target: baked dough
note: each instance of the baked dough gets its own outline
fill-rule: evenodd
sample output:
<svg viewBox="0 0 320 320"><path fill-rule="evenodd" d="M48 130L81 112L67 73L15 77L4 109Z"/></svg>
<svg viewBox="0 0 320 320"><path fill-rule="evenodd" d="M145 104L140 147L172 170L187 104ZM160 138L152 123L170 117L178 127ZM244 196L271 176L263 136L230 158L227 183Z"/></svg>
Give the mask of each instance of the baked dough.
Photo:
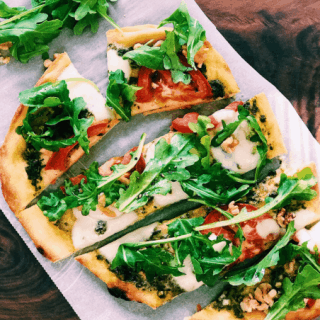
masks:
<svg viewBox="0 0 320 320"><path fill-rule="evenodd" d="M126 48L132 47L137 43L143 44L151 40L155 42L159 40L164 40L166 36L165 31L170 31L173 29L163 27L159 28L155 25L144 25L122 28L122 33L117 29L107 31L107 37L108 45L114 45ZM207 77L208 80L220 80L224 86L225 96L216 100L224 98L230 98L240 91L228 65L221 55L214 49L208 41L204 41L204 46L210 50L207 53L207 57L204 63L206 67ZM150 102L139 103L135 102L131 110L132 115L143 113L144 114L156 113L171 110L189 108L194 105L210 102L214 99L197 99L193 101L180 101L168 100L164 103L159 101L154 100Z"/></svg>

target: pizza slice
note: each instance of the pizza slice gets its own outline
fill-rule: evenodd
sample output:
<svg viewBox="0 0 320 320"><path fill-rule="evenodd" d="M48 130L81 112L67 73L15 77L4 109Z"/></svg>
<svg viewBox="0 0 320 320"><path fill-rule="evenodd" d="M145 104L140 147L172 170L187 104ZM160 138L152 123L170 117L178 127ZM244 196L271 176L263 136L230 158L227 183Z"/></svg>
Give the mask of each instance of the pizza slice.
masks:
<svg viewBox="0 0 320 320"><path fill-rule="evenodd" d="M248 286L244 284L229 287L216 299L209 306L184 320L200 320L223 319L233 320L240 319L255 319L278 320L282 319L291 320L310 320L314 319L320 315L320 294L319 290L320 278L320 271L318 250L315 254L314 250L319 245L313 246L310 251L309 247L316 242L319 243L319 235L318 231L320 224L319 222L309 230L303 228L296 232L295 238L300 237L300 244L290 243L283 247L280 252L280 257L278 265L271 268L266 268L262 280L255 284ZM312 238L310 236L306 239L301 239L301 234L311 234Z"/></svg>
<svg viewBox="0 0 320 320"><path fill-rule="evenodd" d="M161 223L156 223L137 230L93 252L81 256L76 259L85 266L108 285L109 291L119 297L144 303L154 308L158 307L171 300L183 292L195 290L204 284L211 286L228 275L227 271L231 269L240 262L252 258L269 249L268 253L259 263L244 272L246 282L260 282L264 276L266 267L274 267L278 263L279 255L287 245L292 237L299 222L293 218L289 223L289 216L297 215L306 210L319 220L320 216L318 187L314 180L309 186L309 191L315 189L312 201L307 195L304 201L300 201L304 192L290 196L288 190L286 194L287 200L291 197L291 201L286 202L287 222L279 224L284 202L280 205L275 205L282 197L281 193L286 187L284 181L277 190L279 195L273 201L273 207L260 201L270 195L258 190L259 200L253 195L245 200L250 203L237 203L231 202L226 206L218 207L214 210L204 206L186 213L175 219ZM294 181L301 186L309 181L314 165L305 168L298 173L299 178L289 178L290 182ZM243 221L236 225L230 221L240 216L244 212L252 216L259 212L258 216ZM242 279L242 275L235 271L227 279L236 282ZM297 209L297 198L299 205L304 209ZM305 220L304 225L310 224L310 220ZM280 176L273 178L273 186L276 180ZM296 212L289 209L294 207Z"/></svg>
<svg viewBox="0 0 320 320"><path fill-rule="evenodd" d="M54 181L84 154L89 152L89 148L102 138L118 121L112 109L105 106L105 100L92 82L82 77L77 71L67 54L63 53L58 56L39 80L34 88L21 92L19 98L21 103L13 118L3 144L0 149L0 175L3 194L9 206L15 214L24 209L27 204L47 186Z"/></svg>
<svg viewBox="0 0 320 320"><path fill-rule="evenodd" d="M184 2L182 2L179 8L168 18L162 21L158 27L154 25L144 25L111 30L107 31L108 48L107 53L110 83L107 92L107 103L117 111L119 116L128 121L132 115L141 113L147 114L183 108L189 108L194 105L209 102L214 100L233 97L240 90L226 62L222 57L211 45L206 39L205 31L198 21L191 17ZM126 104L125 92L121 88L123 82L136 85L141 89L136 92L136 99L132 106ZM114 92L120 89L123 93L123 103L114 97ZM169 23L173 23L174 28L161 27Z"/></svg>

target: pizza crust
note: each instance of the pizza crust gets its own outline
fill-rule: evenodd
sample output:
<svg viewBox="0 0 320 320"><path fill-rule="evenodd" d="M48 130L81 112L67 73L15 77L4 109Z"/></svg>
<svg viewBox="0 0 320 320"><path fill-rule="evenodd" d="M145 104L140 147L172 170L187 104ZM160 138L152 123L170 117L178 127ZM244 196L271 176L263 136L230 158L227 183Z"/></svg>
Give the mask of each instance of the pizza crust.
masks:
<svg viewBox="0 0 320 320"><path fill-rule="evenodd" d="M233 312L225 309L218 311L210 306L206 308L190 317L185 318L185 320L240 320L238 319L247 320L261 320L265 319L266 315L263 311L254 311L250 313L245 313L244 318L239 318L235 316ZM319 298L311 308L307 307L307 308L300 309L296 311L292 311L287 314L285 318L287 320L311 320L315 318L320 315L320 300Z"/></svg>
<svg viewBox="0 0 320 320"><path fill-rule="evenodd" d="M260 127L262 132L266 138L268 143L269 149L267 153L267 158L271 159L273 158L287 153L287 150L285 146L284 142L277 120L266 96L264 93L261 93L249 100L252 107L254 100L258 109L254 115ZM265 119L265 121L261 121L261 119Z"/></svg>
<svg viewBox="0 0 320 320"><path fill-rule="evenodd" d="M143 44L151 40L155 42L159 40L164 40L166 36L165 31L171 31L173 28L157 28L157 25L144 25L122 28L123 34L117 29L107 31L107 40L109 45L114 44L129 48L130 47L137 43ZM204 61L207 71L207 80L219 80L224 84L225 96L217 99L230 98L240 91L228 65L221 55L214 49L208 41L204 41L204 46L209 49L206 60ZM146 115L148 114L179 109L189 108L196 105L213 101L213 99L197 99L192 101L178 101L168 100L165 102L155 100L150 102L140 103L135 102L131 109L131 114L134 115L142 113Z"/></svg>
<svg viewBox="0 0 320 320"><path fill-rule="evenodd" d="M37 192L30 181L25 170L27 164L23 157L23 153L26 148L26 143L22 136L16 133L17 127L21 126L26 115L28 108L20 104L12 120L3 144L0 149L0 177L3 195L11 210L16 214L25 208L28 203L44 190L43 189L64 173L64 171L58 170L54 170L42 171L42 180L38 185L42 188ZM57 57L36 84L36 87L48 82L55 82L61 74L72 62L66 52ZM68 162L68 168L85 154L82 148L74 148L71 152ZM43 164L45 164L51 156L53 152L45 150L42 153ZM90 137L90 148L103 137L99 136ZM116 118L108 123L107 132L119 122Z"/></svg>

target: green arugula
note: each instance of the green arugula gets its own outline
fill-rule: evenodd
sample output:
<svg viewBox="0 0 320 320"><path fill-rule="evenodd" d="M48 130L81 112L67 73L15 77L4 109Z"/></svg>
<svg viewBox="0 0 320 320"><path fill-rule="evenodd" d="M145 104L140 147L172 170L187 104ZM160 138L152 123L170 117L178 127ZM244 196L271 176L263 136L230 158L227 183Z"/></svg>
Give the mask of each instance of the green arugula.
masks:
<svg viewBox="0 0 320 320"><path fill-rule="evenodd" d="M317 192L311 188L317 183L317 180L312 173L311 168L306 168L297 174L297 177L288 177L284 174L282 174L277 192L279 194L274 198L267 198L265 205L257 210L248 213L244 207L239 214L230 220L217 222L199 228L199 230L204 230L207 226L214 227L221 227L238 223L256 218L271 210L278 209L282 208L287 205L293 200L304 201L309 201L317 196Z"/></svg>
<svg viewBox="0 0 320 320"><path fill-rule="evenodd" d="M192 135L175 134L172 138L170 144L163 138L159 140L155 146L155 157L149 161L145 169L141 175L137 172L131 175L130 183L128 189L124 192L122 192L116 206L121 212L129 212L147 203L151 196L155 194L154 187L159 185L160 181L163 180L164 188L157 188L157 192L164 195L168 193L171 189L171 183L168 188L169 181L175 180L182 181L186 180L190 178L190 174L185 168L192 165L199 160L198 156L189 152L195 147L195 140Z"/></svg>
<svg viewBox="0 0 320 320"><path fill-rule="evenodd" d="M51 193L48 197L43 195L36 205L42 210L44 215L48 217L50 221L59 220L67 209L71 209L82 205L82 215L88 215L90 210L96 210L99 195L103 193L106 199L105 206L110 205L119 198L120 191L124 189L125 185L117 181L123 174L132 170L138 161L141 155L146 135L143 134L140 141L138 149L131 153L131 159L129 163L125 165L121 164L115 165L111 167L112 173L110 176L102 176L99 174L98 163L96 162L92 163L89 168L84 174L87 179L86 183L82 180L79 185L73 186L71 182L67 180L65 182L65 194L61 190Z"/></svg>
<svg viewBox="0 0 320 320"><path fill-rule="evenodd" d="M60 81L55 83L46 83L40 86L30 89L24 91L19 94L19 99L21 103L28 107L27 114L23 121L23 125L17 128L17 133L22 135L26 141L31 143L38 151L42 148L52 151L56 151L60 149L73 144L77 141L86 153L89 153L89 140L87 134L87 130L95 118L91 117L87 118L82 115L86 108L86 104L83 98L76 98L71 101L69 97L69 91L65 81Z"/></svg>
<svg viewBox="0 0 320 320"><path fill-rule="evenodd" d="M109 5L108 0L32 0L32 7L29 11L23 7L11 8L2 1L0 1L0 17L8 20L0 21L0 43L9 41L13 43L10 52L14 58L24 63L28 62L31 58L48 52L49 48L48 44L56 37L57 37L64 26L73 28L75 34L80 35L86 27L90 27L92 32L97 32L98 28L98 20L99 16L103 17L111 24L115 27L119 28L117 24L107 15L107 10Z"/></svg>
<svg viewBox="0 0 320 320"><path fill-rule="evenodd" d="M185 84L189 84L191 80L191 75L186 72L196 68L194 61L194 57L197 52L203 45L205 38L205 31L198 21L190 16L185 2L181 2L179 8L168 18L162 21L159 25L160 27L173 22L174 27L174 31L166 31L166 39L161 45L161 47L151 47L147 44L135 50L132 50L123 55L123 59L130 59L136 62L138 65L157 70L171 70L172 79L174 83L182 82ZM179 54L181 51L182 45L187 45L187 61L192 67L192 68L184 66L180 60Z"/></svg>
<svg viewBox="0 0 320 320"><path fill-rule="evenodd" d="M122 119L128 122L131 118L131 107L134 102L136 98L135 93L142 88L128 84L123 71L119 69L114 72L109 72L109 83L107 88L106 97L106 103L108 106L113 108Z"/></svg>
<svg viewBox="0 0 320 320"><path fill-rule="evenodd" d="M185 2L182 1L178 9L168 18L163 20L159 25L159 27L172 23L174 26L174 31L173 31L178 38L179 44L182 45L187 44L187 59L189 64L196 70L196 67L194 62L194 58L195 54L199 51L203 44L206 38L206 32L198 21L190 16Z"/></svg>
<svg viewBox="0 0 320 320"><path fill-rule="evenodd" d="M202 281L210 286L214 285L220 272L228 265L236 261L241 254L241 248L237 248L228 240L224 239L222 235L215 240L210 240L207 235L203 235L195 230L197 226L202 225L204 221L202 217L187 219L176 219L168 225L168 233L171 238L166 238L158 240L135 243L128 243L122 244L119 248L116 256L111 265L112 269L119 266L126 266L139 271L144 270L148 279L153 278L157 275L168 274L175 276L183 275L181 268L186 258L190 256L193 265L194 271L198 281ZM150 255L153 257L165 255L169 257L165 259L157 258L152 264L147 260ZM175 254L170 254L162 245L170 243ZM221 251L216 251L213 246L222 242L225 244ZM153 248L146 248L151 246Z"/></svg>
<svg viewBox="0 0 320 320"><path fill-rule="evenodd" d="M277 265L280 260L280 255L281 249L285 247L291 239L296 230L295 230L293 221L288 225L286 233L277 243L267 255L257 264L241 271L238 270L234 272L232 271L227 274L224 279L232 285L237 286L243 284L248 285L246 286L251 286L261 281L265 273L266 268L268 268Z"/></svg>
<svg viewBox="0 0 320 320"><path fill-rule="evenodd" d="M299 271L293 283L287 278L284 279L282 288L284 292L279 299L270 309L265 319L266 320L277 320L284 319L288 312L297 310L301 308L305 308L304 298L319 299L320 297L320 290L318 286L320 283L320 273L314 269L311 265L305 265L303 269Z"/></svg>

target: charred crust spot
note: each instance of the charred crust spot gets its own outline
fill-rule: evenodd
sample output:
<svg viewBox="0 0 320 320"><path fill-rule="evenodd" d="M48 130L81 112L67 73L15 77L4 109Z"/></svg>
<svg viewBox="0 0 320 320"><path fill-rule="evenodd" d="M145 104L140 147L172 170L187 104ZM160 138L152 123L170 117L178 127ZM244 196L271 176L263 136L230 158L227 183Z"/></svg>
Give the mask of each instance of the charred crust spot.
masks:
<svg viewBox="0 0 320 320"><path fill-rule="evenodd" d="M38 252L42 255L44 256L45 254L45 252L43 248L41 247L37 247Z"/></svg>
<svg viewBox="0 0 320 320"><path fill-rule="evenodd" d="M118 298L120 298L126 301L130 301L127 296L125 292L118 288L108 288L110 294L115 297Z"/></svg>

